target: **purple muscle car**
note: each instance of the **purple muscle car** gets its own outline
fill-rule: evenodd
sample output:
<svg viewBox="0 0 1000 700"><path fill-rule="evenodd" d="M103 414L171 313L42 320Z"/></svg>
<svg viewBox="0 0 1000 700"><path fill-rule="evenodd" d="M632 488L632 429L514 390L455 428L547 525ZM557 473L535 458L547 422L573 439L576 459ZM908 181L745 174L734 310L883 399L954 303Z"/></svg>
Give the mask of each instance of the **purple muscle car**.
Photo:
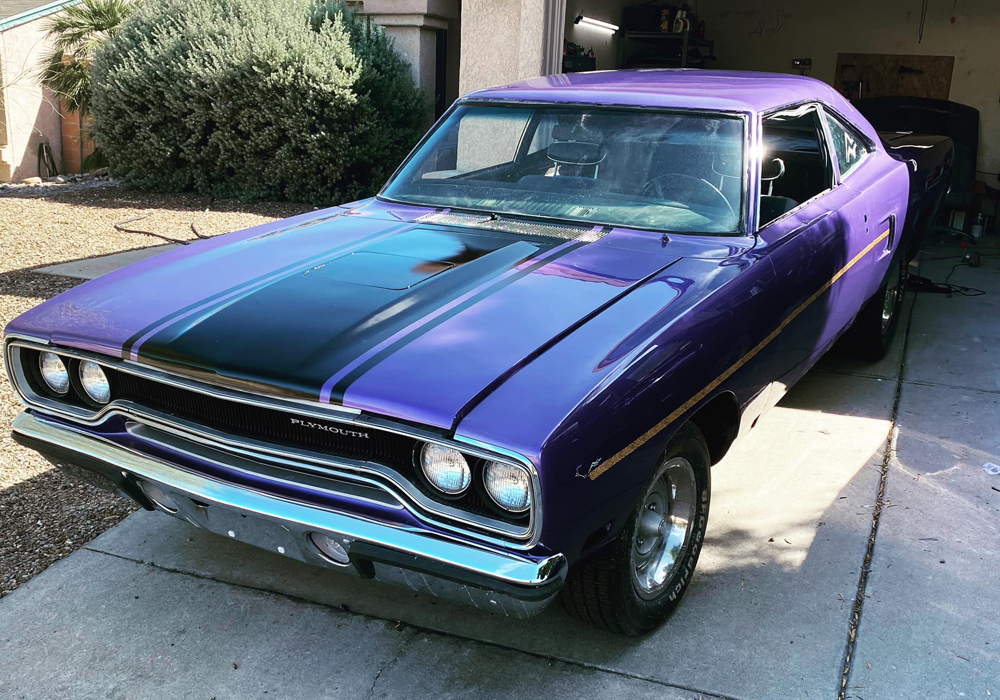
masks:
<svg viewBox="0 0 1000 700"><path fill-rule="evenodd" d="M942 194L952 156L950 140L937 138L883 140L854 108L827 84L799 76L727 72L654 70L561 75L480 91L456 102L376 197L188 245L86 283L20 316L5 329L6 366L27 409L14 421L14 437L63 468L116 490L143 506L292 558L453 598L509 617L534 615L560 593L569 612L616 633L637 634L656 626L676 607L692 576L705 535L710 498L710 466L841 337L872 358L884 353L896 328L908 261Z"/></svg>

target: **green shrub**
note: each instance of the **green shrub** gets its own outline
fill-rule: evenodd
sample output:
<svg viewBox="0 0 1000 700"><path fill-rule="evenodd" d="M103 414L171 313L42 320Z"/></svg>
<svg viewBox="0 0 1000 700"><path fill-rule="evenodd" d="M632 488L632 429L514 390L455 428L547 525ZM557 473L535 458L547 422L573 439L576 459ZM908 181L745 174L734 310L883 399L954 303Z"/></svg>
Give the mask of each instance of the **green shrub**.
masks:
<svg viewBox="0 0 1000 700"><path fill-rule="evenodd" d="M387 179L424 133L429 125L429 112L425 94L413 82L410 64L394 49L392 40L383 29L368 17L354 15L341 0L327 0L314 5L312 12L312 27L317 31L327 22L342 18L353 51L362 63L361 73L354 89L360 99L369 103L375 113L375 123L366 146L378 156L364 161L372 167L370 178L380 185Z"/></svg>
<svg viewBox="0 0 1000 700"><path fill-rule="evenodd" d="M98 52L94 61L92 108L95 118L94 133L115 175L128 184L142 189L177 190L194 189L205 194L246 199L281 199L326 204L370 195L398 163L401 146L383 132L402 118L377 112L380 106L390 109L403 101L374 99L366 86L364 64L351 49L348 28L355 20L336 14L316 20L314 7L303 0L159 0L144 4ZM398 75L402 66L413 90L406 63L390 64ZM420 132L404 136L415 140Z"/></svg>

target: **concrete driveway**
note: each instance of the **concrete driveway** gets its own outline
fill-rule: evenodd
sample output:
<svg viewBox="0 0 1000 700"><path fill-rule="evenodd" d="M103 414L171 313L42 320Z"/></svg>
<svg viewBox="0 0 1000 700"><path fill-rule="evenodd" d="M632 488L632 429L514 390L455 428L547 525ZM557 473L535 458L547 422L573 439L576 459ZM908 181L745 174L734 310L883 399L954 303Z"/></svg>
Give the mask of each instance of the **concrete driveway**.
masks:
<svg viewBox="0 0 1000 700"><path fill-rule="evenodd" d="M0 698L286 698L507 697L805 698L1000 697L1000 477L986 474L983 463L1000 461L1000 260L987 258L979 269L957 268L950 282L986 290L980 297L909 295L912 324L902 328L890 357L872 366L833 356L809 374L713 472L713 499L709 535L698 572L683 604L667 625L640 640L606 636L569 618L557 604L528 622L517 622L390 587L319 570L206 533L160 514L139 512L0 601ZM922 274L941 281L959 259L925 261ZM925 257L942 258L958 251L935 247Z"/></svg>

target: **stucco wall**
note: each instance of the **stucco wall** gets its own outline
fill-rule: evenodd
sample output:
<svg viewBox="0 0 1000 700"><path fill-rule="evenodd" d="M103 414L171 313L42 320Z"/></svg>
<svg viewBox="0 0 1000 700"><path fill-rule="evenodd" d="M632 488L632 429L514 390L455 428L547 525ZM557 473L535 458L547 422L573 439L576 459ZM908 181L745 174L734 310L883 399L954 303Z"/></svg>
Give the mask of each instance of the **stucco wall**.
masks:
<svg viewBox="0 0 1000 700"><path fill-rule="evenodd" d="M14 168L10 178L15 181L37 175L37 151L39 142L49 142L58 167L62 168L61 119L58 107L58 99L49 91L41 87L36 78L36 67L46 51L46 19L41 19L0 32L0 79L4 92L6 143L3 160L10 162Z"/></svg>
<svg viewBox="0 0 1000 700"><path fill-rule="evenodd" d="M701 18L706 20L708 37L716 40L717 67L792 73L792 58L813 58L811 76L834 84L837 52L956 56L950 99L977 108L980 112L980 151L978 161L979 177L996 185L996 174L1000 169L1000 4L995 0L931 0L926 17L923 38L918 44L921 0L841 0L837 2L816 2L812 0L700 0ZM956 11L954 24L950 21L953 5Z"/></svg>
<svg viewBox="0 0 1000 700"><path fill-rule="evenodd" d="M562 16L565 0L464 0L462 4L462 53L460 71L460 93L464 94L475 90L541 75L546 71L547 54L546 17L553 8Z"/></svg>
<svg viewBox="0 0 1000 700"><path fill-rule="evenodd" d="M428 101L428 121L432 115L436 92L441 86L437 85L437 32L444 29L447 33L446 84L442 99L449 104L457 95L459 52L459 27L460 5L458 0L366 0L363 6L364 12L381 25L393 40L395 48L411 65L414 82L425 91Z"/></svg>
<svg viewBox="0 0 1000 700"><path fill-rule="evenodd" d="M414 82L427 92L428 99L432 101L435 81L435 64L436 44L435 27L424 27L421 23L411 25L388 25L384 27L387 35L393 39L394 48L411 64Z"/></svg>
<svg viewBox="0 0 1000 700"><path fill-rule="evenodd" d="M460 69L460 93L464 94L479 89L515 80L518 76L518 64L521 41L520 30L520 7L522 0L465 0L462 4L462 53Z"/></svg>

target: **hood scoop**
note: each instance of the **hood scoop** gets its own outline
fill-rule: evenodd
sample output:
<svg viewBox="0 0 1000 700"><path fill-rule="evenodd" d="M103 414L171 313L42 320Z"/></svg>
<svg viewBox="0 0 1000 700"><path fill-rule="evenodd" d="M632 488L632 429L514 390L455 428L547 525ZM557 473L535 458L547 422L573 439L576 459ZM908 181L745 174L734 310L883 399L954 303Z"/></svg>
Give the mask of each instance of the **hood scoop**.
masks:
<svg viewBox="0 0 1000 700"><path fill-rule="evenodd" d="M379 252L361 251L336 258L317 265L304 272L304 276L317 281L343 283L399 291L408 289L453 267L453 263Z"/></svg>

